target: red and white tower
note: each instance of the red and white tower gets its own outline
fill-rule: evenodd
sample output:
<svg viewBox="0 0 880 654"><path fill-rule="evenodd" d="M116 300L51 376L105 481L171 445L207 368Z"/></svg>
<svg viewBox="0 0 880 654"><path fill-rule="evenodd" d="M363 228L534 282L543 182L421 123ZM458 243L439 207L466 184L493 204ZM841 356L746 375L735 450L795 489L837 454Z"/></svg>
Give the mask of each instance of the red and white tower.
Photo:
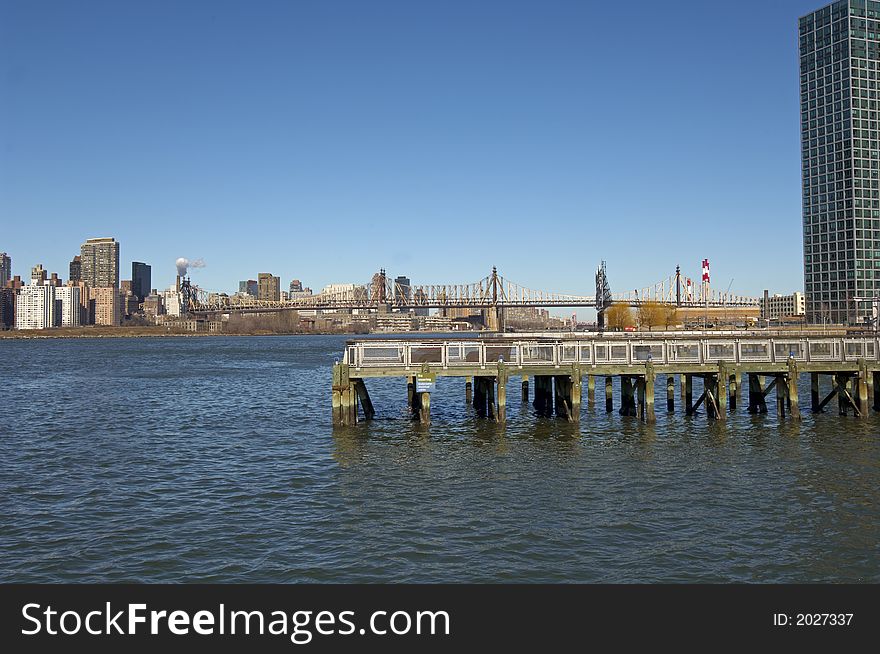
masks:
<svg viewBox="0 0 880 654"><path fill-rule="evenodd" d="M702 264L702 295L704 300L708 302L709 296L710 279L709 264L709 259L703 259Z"/></svg>

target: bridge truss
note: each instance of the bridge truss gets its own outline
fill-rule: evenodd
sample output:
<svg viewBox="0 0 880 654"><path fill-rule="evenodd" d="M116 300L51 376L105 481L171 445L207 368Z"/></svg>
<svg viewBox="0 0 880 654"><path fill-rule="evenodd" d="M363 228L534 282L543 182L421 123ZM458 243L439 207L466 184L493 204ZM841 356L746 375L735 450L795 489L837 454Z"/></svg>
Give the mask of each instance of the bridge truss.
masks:
<svg viewBox="0 0 880 654"><path fill-rule="evenodd" d="M374 275L371 282L332 291L280 301L267 301L247 296L212 293L194 287L184 310L194 316L225 313L261 313L291 310L377 310L381 307L402 310L425 308L430 309L477 309L498 310L508 308L590 308L605 309L611 302L637 307L649 301L684 307L760 307L761 298L724 293L710 293L707 286L697 290L688 278L682 277L677 269L674 275L651 286L623 293L612 294L606 280L603 262L600 269L603 279L597 274L597 296L584 296L533 289L504 278L495 268L486 277L469 284L402 285L388 278L383 271Z"/></svg>

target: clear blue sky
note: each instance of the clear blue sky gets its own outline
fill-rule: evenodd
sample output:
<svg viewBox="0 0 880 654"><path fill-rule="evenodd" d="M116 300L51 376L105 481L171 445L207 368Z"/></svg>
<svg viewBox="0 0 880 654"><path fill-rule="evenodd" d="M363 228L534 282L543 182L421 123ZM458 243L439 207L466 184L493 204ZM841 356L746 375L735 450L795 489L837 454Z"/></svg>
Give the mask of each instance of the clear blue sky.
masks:
<svg viewBox="0 0 880 654"><path fill-rule="evenodd" d="M420 283L465 283L484 277L495 264L508 279L536 288L592 295L595 265L606 258L613 291L645 286L673 273L676 264L696 276L702 257L711 259L714 286L746 293L802 290L797 18L824 3L801 0L715 2L463 1L82 1L0 0L0 247L13 257L14 272L26 277L37 262L67 278L67 264L87 237L114 236L121 242L122 278L129 278L132 259L152 264L154 287L171 284L179 255L207 261L193 279L209 289L237 290L237 282L267 271L318 288L330 282L366 282L379 266Z"/></svg>

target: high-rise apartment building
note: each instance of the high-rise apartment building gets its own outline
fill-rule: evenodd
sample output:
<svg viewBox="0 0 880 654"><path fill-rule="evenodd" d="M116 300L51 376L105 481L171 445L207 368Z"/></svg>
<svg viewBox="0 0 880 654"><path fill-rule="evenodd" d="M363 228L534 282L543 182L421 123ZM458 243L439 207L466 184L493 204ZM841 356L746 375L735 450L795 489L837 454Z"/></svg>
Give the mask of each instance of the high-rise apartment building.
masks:
<svg viewBox="0 0 880 654"><path fill-rule="evenodd" d="M259 300L276 301L280 301L280 277L273 276L271 273L258 273L258 293L257 297Z"/></svg>
<svg viewBox="0 0 880 654"><path fill-rule="evenodd" d="M43 268L42 264L38 264L32 268L31 277L31 285L41 285L45 283L48 279L47 275L47 271Z"/></svg>
<svg viewBox="0 0 880 654"><path fill-rule="evenodd" d="M55 297L56 287L45 284L31 284L22 286L16 299L15 316L15 328L21 330L42 329L48 329L54 327L56 314Z"/></svg>
<svg viewBox="0 0 880 654"><path fill-rule="evenodd" d="M77 255L72 260L69 265L69 281L76 282L80 281L82 278L82 271L81 256Z"/></svg>
<svg viewBox="0 0 880 654"><path fill-rule="evenodd" d="M71 286L55 287L56 317L57 323L64 327L76 327L81 325L81 305L80 288L76 286Z"/></svg>
<svg viewBox="0 0 880 654"><path fill-rule="evenodd" d="M841 0L800 18L799 25L804 267L807 322L859 323L871 314L871 301L858 299L875 297L880 290L880 136L877 90L880 74L880 4L873 0Z"/></svg>
<svg viewBox="0 0 880 654"><path fill-rule="evenodd" d="M87 240L81 247L81 277L91 288L104 287L110 287L119 288L119 243L113 238L96 238Z"/></svg>
<svg viewBox="0 0 880 654"><path fill-rule="evenodd" d="M12 279L12 267L11 269L12 261L5 251L0 254L0 288L4 288L8 281Z"/></svg>
<svg viewBox="0 0 880 654"><path fill-rule="evenodd" d="M121 322L121 305L119 289L111 286L97 287L90 289L90 295L93 308L94 324L98 325L119 326Z"/></svg>
<svg viewBox="0 0 880 654"><path fill-rule="evenodd" d="M150 295L151 285L151 266L141 262L132 262L132 275L131 279L132 283L132 293L138 298L139 302L143 302L146 296Z"/></svg>

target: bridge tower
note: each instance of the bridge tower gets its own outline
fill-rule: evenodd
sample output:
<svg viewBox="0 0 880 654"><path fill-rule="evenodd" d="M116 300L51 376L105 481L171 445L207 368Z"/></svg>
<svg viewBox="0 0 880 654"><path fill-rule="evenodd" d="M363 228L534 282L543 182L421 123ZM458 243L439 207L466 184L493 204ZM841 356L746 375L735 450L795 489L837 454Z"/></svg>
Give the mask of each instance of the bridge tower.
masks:
<svg viewBox="0 0 880 654"><path fill-rule="evenodd" d="M504 311L503 307L499 305L499 279L496 266L493 266L492 273L490 278L491 292L491 299L489 309L487 312L487 326L490 331L503 332L505 328L504 321ZM501 290L501 296L503 296L503 287Z"/></svg>
<svg viewBox="0 0 880 654"><path fill-rule="evenodd" d="M611 295L610 286L607 279L606 268L606 261L601 261L596 273L596 298L597 320L599 331L604 331L605 325L605 311L611 306Z"/></svg>

